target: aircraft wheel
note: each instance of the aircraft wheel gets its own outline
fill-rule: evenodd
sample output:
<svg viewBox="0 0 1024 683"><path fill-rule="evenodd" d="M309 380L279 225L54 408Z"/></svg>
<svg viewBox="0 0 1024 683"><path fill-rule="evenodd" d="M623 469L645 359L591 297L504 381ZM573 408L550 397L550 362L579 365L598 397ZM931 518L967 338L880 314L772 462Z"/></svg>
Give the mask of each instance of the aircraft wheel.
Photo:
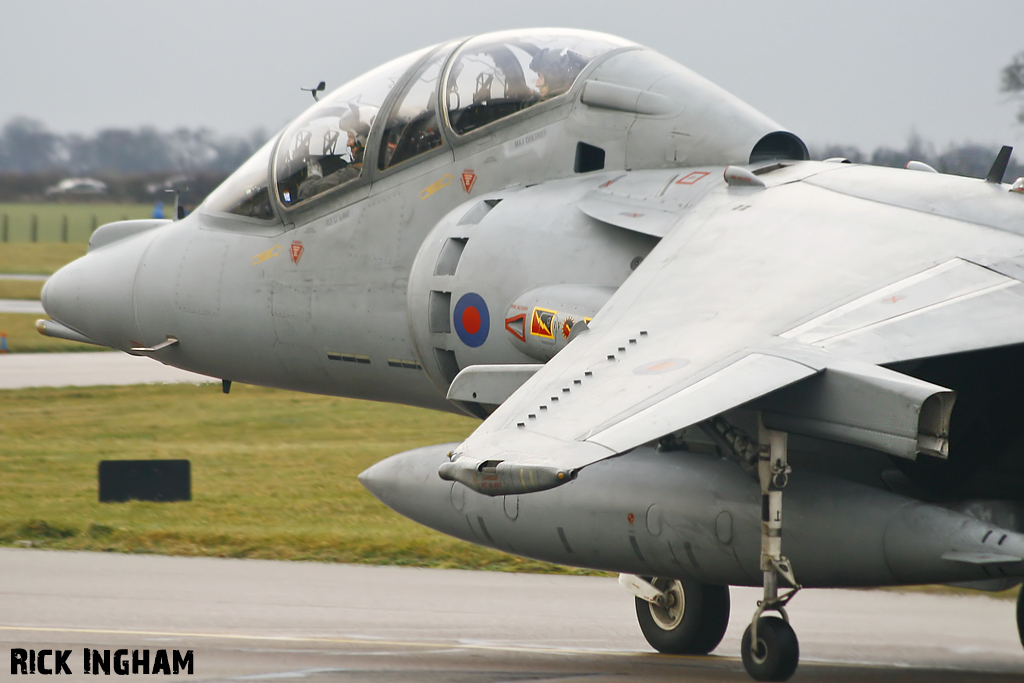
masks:
<svg viewBox="0 0 1024 683"><path fill-rule="evenodd" d="M1016 612L1017 625L1019 637L1023 647L1024 645L1024 585L1022 585L1018 594Z"/></svg>
<svg viewBox="0 0 1024 683"><path fill-rule="evenodd" d="M741 654L744 667L750 676L759 681L786 681L792 676L797 667L799 659L799 649L797 637L791 626L780 617L762 617L758 623L758 639L756 651L751 652L752 627L748 626L743 635L741 646Z"/></svg>
<svg viewBox="0 0 1024 683"><path fill-rule="evenodd" d="M729 586L708 585L693 581L683 581L658 577L651 580L652 585L665 593L668 599L663 607L636 597L636 612L642 632L649 644L659 652L669 654L708 654L720 643L728 625L730 607Z"/></svg>

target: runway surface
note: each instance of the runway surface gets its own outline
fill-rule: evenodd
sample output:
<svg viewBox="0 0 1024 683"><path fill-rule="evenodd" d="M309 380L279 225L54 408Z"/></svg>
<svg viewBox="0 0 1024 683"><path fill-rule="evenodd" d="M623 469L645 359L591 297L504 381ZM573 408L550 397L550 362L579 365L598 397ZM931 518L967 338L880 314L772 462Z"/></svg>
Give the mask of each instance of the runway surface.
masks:
<svg viewBox="0 0 1024 683"><path fill-rule="evenodd" d="M15 313L28 314L45 315L45 311L40 301L36 300L10 299L0 299L0 313Z"/></svg>
<svg viewBox="0 0 1024 683"><path fill-rule="evenodd" d="M6 354L0 355L0 389L16 389L32 387L44 387L114 385L153 383L192 383L213 382L218 380L161 364L156 360L115 352L38 353Z"/></svg>
<svg viewBox="0 0 1024 683"><path fill-rule="evenodd" d="M0 313L26 313L42 315L46 313L38 300L0 299ZM32 281L37 282L44 282L48 279L49 275L21 274L0 274L0 280Z"/></svg>
<svg viewBox="0 0 1024 683"><path fill-rule="evenodd" d="M0 549L0 649L72 649L70 680L97 680L82 673L82 649L193 649L195 678L206 680L261 680L450 682L549 681L746 681L738 656L739 641L760 591L733 588L733 615L724 643L710 657L684 658L653 654L636 626L633 601L613 579L261 561ZM985 597L842 590L806 591L791 602L790 615L800 640L802 662L792 681L1019 681L1024 679L1024 653L1015 631L1013 602Z"/></svg>
<svg viewBox="0 0 1024 683"><path fill-rule="evenodd" d="M5 273L0 275L0 280L14 280L33 281L44 282L51 276L40 274L11 274Z"/></svg>

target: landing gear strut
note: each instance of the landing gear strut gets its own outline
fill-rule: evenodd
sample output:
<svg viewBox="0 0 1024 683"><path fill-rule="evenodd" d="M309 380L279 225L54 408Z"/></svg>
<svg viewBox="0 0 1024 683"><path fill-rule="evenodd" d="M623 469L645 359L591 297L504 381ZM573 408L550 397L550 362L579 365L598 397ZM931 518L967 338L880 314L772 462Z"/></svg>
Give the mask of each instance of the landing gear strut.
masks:
<svg viewBox="0 0 1024 683"><path fill-rule="evenodd" d="M744 633L741 646L741 655L746 670L754 679L764 681L786 681L795 672L799 659L799 646L795 633L789 624L785 606L800 589L788 559L782 555L782 497L791 471L787 459L787 433L768 429L759 421L758 473L762 491L762 522L760 566L764 576L764 593L750 625ZM779 579L780 575L793 589L787 593L779 595ZM778 612L782 617L763 617L764 612Z"/></svg>
<svg viewBox="0 0 1024 683"><path fill-rule="evenodd" d="M728 625L730 610L729 586L708 585L693 581L657 577L650 579L621 574L619 582L636 596L636 612L641 629L648 643L660 653L701 655L710 653L721 641Z"/></svg>

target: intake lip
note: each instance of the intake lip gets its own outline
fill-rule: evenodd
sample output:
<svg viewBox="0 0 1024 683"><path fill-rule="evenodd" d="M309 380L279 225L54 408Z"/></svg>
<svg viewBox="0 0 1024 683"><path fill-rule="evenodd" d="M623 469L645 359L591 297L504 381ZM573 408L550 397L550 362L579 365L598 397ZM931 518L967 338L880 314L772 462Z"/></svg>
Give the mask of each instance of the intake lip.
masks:
<svg viewBox="0 0 1024 683"><path fill-rule="evenodd" d="M120 221L103 225L96 229L89 240L88 251L91 252L96 249L146 231L148 231L174 222L166 219L140 219Z"/></svg>

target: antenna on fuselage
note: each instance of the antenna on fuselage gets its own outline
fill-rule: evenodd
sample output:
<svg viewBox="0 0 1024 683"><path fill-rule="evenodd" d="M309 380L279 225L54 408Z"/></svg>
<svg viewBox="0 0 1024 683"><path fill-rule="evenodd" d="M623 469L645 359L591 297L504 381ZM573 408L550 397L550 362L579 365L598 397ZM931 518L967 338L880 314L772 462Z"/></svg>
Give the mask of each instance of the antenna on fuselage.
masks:
<svg viewBox="0 0 1024 683"><path fill-rule="evenodd" d="M174 197L174 207L172 215L173 216L172 220L182 220L185 216L185 207L180 203L180 199L182 192L186 192L188 190L188 186L186 185L182 188L171 188L163 190L166 193L173 193Z"/></svg>
<svg viewBox="0 0 1024 683"><path fill-rule="evenodd" d="M300 88L300 90L307 91L311 93L315 101L318 101L317 93L325 91L325 82L321 81L315 88Z"/></svg>

